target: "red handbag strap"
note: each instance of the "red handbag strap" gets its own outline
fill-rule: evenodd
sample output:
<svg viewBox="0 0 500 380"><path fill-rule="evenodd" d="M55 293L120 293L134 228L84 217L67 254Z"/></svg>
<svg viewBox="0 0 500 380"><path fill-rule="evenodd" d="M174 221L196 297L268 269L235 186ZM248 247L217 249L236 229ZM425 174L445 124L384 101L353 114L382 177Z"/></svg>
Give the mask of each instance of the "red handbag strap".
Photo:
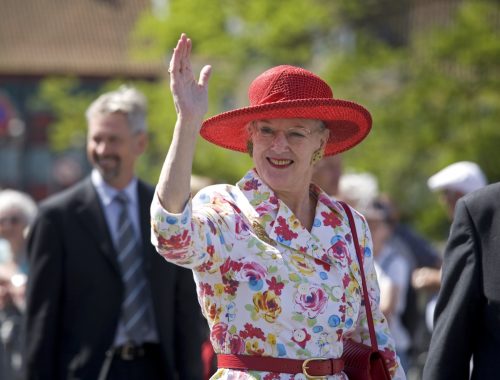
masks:
<svg viewBox="0 0 500 380"><path fill-rule="evenodd" d="M360 272L362 283L362 296L364 300L371 342L371 346L373 350L378 350L378 346L376 338L372 314L370 304L367 288L363 266L363 261L360 247L355 224L353 216L350 208L344 201L339 201L346 213L348 218L355 247L356 251L356 254L360 268Z"/></svg>

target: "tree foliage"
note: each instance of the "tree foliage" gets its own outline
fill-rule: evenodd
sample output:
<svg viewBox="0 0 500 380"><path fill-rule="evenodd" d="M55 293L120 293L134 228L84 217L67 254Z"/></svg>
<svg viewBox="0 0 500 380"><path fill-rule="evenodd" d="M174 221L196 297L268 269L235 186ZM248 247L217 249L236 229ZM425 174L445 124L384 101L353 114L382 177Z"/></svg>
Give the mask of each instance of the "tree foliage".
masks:
<svg viewBox="0 0 500 380"><path fill-rule="evenodd" d="M426 186L427 178L441 168L457 160L472 160L482 166L491 182L500 179L500 167L496 162L500 135L498 124L500 109L499 73L500 51L499 25L500 9L497 1L464 1L447 24L391 39L406 20L409 1L381 0L354 0L347 2L326 2L318 0L289 0L285 2L262 0L241 1L227 0L170 0L166 13L159 16L147 11L140 19L132 39L131 53L139 59L166 56L174 46L181 32L187 33L193 40L194 67L197 72L205 63L214 66L210 89L209 116L228 109L247 105L246 90L251 80L264 69L282 63L298 65L314 70L331 85L336 97L356 101L366 106L373 115L373 131L360 146L345 154L346 170L369 171L379 177L381 189L393 197L405 217L431 236L442 238L446 236L448 225L444 212ZM175 116L167 82L136 84L149 98L149 121L152 138L150 147L140 165L140 173L154 183L171 139ZM67 80L47 80L42 89L42 96L54 109L58 119L53 129L53 147L61 148L71 143L84 126L83 112L91 97L89 92L79 91L75 79ZM195 157L194 172L224 181L235 182L252 163L247 156L214 147L200 139ZM118 85L115 79L106 89Z"/></svg>

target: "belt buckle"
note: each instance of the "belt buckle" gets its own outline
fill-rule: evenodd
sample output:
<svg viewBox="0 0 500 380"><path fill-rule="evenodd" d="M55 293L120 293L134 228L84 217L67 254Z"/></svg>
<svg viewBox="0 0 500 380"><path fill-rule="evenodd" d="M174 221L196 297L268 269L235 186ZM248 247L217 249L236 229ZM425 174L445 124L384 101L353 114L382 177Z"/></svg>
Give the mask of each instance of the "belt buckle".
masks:
<svg viewBox="0 0 500 380"><path fill-rule="evenodd" d="M317 376L311 375L307 372L309 368L308 366L309 362L321 360L321 361L326 359L323 358L311 358L304 360L302 364L302 373L307 377L305 378L313 380L316 379L325 379L328 377L324 376Z"/></svg>
<svg viewBox="0 0 500 380"><path fill-rule="evenodd" d="M128 342L124 344L120 350L120 356L122 359L127 361L132 360L135 358L135 346L130 342Z"/></svg>

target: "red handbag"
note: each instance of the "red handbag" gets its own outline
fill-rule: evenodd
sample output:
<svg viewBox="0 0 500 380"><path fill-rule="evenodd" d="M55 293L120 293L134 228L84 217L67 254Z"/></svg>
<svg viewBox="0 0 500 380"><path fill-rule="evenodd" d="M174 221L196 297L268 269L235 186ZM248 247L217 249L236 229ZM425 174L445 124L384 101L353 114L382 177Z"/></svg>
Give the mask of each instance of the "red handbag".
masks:
<svg viewBox="0 0 500 380"><path fill-rule="evenodd" d="M378 349L373 320L371 310L363 267L362 255L357 235L356 228L351 210L349 206L343 202L340 202L346 213L347 214L356 250L357 257L360 268L360 273L362 281L362 295L364 302L369 330L371 346L349 340L344 341L344 348L342 358L344 362L344 371L348 376L350 380L390 380L391 378L385 361Z"/></svg>

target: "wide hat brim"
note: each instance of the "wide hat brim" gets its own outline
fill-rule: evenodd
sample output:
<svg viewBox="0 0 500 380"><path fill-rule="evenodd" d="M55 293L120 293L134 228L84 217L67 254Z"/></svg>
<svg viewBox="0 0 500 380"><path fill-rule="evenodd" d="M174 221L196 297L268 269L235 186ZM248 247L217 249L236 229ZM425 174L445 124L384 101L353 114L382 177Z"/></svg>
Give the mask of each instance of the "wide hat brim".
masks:
<svg viewBox="0 0 500 380"><path fill-rule="evenodd" d="M372 120L370 113L362 106L353 102L329 98L316 98L314 99L303 99L282 101L246 107L222 113L205 120L202 125L200 132L201 136L208 141L227 149L242 152L247 152L247 142L249 138L246 127L249 122L256 120L284 118L285 119L298 118L322 120L330 130L330 136L325 148L324 156L330 156L348 150L361 142L371 130Z"/></svg>

